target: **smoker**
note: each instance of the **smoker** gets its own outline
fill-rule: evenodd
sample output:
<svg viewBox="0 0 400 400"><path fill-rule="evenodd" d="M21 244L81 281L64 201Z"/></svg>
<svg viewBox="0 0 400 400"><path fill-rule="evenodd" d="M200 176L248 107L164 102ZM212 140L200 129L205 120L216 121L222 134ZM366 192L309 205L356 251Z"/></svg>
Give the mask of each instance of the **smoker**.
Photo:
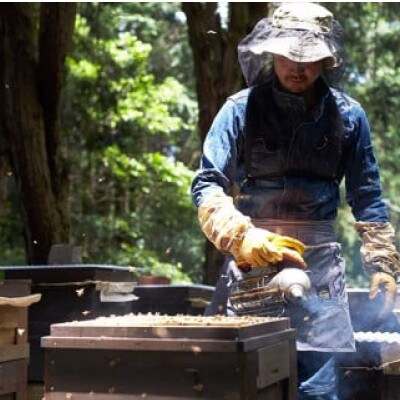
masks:
<svg viewBox="0 0 400 400"><path fill-rule="evenodd" d="M268 317L230 317L216 316L212 317L180 315L170 316L153 314L133 315L97 318L93 320L56 324L51 326L51 335L41 339L45 352L45 400L70 399L132 399L165 400L179 399L236 400L295 400L297 381L295 338L295 331L291 329L288 319Z"/></svg>

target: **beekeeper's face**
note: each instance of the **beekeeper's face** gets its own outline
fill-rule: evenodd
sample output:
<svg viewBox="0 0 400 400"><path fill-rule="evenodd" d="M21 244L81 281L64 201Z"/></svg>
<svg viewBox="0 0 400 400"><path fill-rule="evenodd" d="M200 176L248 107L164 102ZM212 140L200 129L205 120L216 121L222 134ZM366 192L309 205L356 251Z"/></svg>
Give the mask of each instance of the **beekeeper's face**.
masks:
<svg viewBox="0 0 400 400"><path fill-rule="evenodd" d="M291 61L290 59L280 55L274 55L274 69L279 81L283 88L285 90L292 93L300 94L309 91L313 86L315 82L321 74L323 70L323 60L315 62L304 63Z"/></svg>

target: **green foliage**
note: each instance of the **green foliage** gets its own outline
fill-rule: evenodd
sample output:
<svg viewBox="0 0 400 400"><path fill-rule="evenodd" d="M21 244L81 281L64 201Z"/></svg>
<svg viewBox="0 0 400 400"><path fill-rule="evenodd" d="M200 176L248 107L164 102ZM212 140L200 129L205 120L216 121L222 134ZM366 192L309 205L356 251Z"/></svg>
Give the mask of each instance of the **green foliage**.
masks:
<svg viewBox="0 0 400 400"><path fill-rule="evenodd" d="M72 190L71 203L73 234L76 243L83 247L85 259L94 262L135 266L138 275L151 273L165 275L175 282L200 281L203 237L198 227L195 210L188 195L193 172L188 168L184 153L199 146L196 131L197 106L188 88L173 75L156 76L153 71L162 71L153 64L153 48L160 48L157 39L161 28L166 32L185 28L171 18L173 7L146 3L141 6L126 3L106 4L82 4L77 24L74 50L67 59L68 70L67 91L64 109L66 141L65 150L71 163ZM160 20L155 20L151 14L156 14ZM131 11L140 9L140 15Z"/></svg>

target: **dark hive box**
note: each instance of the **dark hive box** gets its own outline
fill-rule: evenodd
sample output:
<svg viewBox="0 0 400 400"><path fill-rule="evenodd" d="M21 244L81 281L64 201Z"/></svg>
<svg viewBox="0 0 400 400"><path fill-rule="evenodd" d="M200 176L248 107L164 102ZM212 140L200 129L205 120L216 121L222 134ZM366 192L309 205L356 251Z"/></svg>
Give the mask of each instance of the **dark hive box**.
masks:
<svg viewBox="0 0 400 400"><path fill-rule="evenodd" d="M45 396L47 400L66 399L138 399L167 400L178 399L253 400L258 399L271 400L296 399L296 373L295 331L290 328L288 320L283 318L229 317L214 317L143 315L131 314L127 316L98 318L88 321L52 324L50 336L42 338L42 345L45 350Z"/></svg>

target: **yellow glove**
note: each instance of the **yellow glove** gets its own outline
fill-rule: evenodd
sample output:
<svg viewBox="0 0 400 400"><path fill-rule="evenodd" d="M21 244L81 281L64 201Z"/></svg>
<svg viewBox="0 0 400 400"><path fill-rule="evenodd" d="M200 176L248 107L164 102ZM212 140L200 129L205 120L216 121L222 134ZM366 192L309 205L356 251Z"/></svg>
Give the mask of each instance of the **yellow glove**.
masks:
<svg viewBox="0 0 400 400"><path fill-rule="evenodd" d="M199 220L203 231L207 237L216 247L219 251L232 253L241 268L253 266L260 267L286 260L294 262L303 268L305 267L305 263L302 257L304 250L304 245L297 240L292 238L275 234L263 229L254 227L249 218L245 216L237 210L233 204L233 199L225 194L219 194L206 198L200 206L198 212Z"/></svg>
<svg viewBox="0 0 400 400"><path fill-rule="evenodd" d="M277 248L272 240L273 234L267 230L253 227L251 228L245 233L241 244L234 253L235 258L239 267L256 266L265 266L269 264L274 264L280 261L282 261L283 257L282 251Z"/></svg>
<svg viewBox="0 0 400 400"><path fill-rule="evenodd" d="M378 316L378 320L383 320L387 318L389 314L393 311L395 304L397 291L397 287L395 278L391 275L385 272L376 272L371 275L369 297L371 300L375 299L379 291L381 291L384 297L384 303L382 308Z"/></svg>
<svg viewBox="0 0 400 400"><path fill-rule="evenodd" d="M305 263L302 257L304 250L304 245L296 239L272 233L267 230L259 228L250 228L245 234L242 243L234 253L238 266L242 268L251 266L256 267L261 267L276 263L285 260L295 262L304 269Z"/></svg>

